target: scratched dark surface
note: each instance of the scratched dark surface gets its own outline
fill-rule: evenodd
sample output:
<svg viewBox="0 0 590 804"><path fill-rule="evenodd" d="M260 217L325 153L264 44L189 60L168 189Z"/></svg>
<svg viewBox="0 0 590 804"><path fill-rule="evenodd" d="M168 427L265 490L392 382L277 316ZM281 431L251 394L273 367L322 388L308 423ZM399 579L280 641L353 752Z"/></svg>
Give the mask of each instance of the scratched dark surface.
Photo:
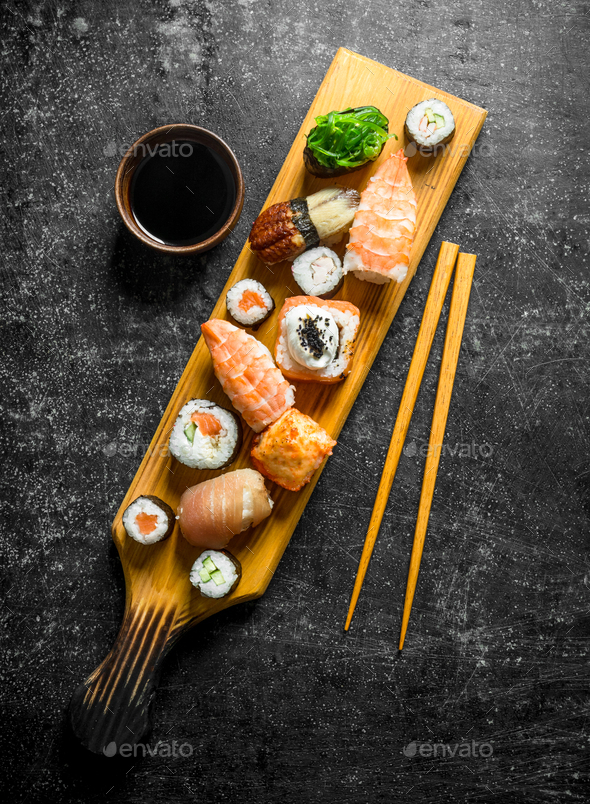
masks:
<svg viewBox="0 0 590 804"><path fill-rule="evenodd" d="M320 4L246 0L11 3L2 9L3 243L2 381L3 537L4 575L1 764L13 802L279 802L574 802L587 800L590 461L589 384L589 264L588 62L590 11L588 2L449 0ZM322 478L263 599L228 611L193 631L168 657L154 708L153 757L91 759L74 746L63 715L72 691L105 656L119 628L124 598L122 574L108 528L179 376L333 55L341 44L487 108L490 115ZM166 122L194 122L215 130L232 145L243 166L247 187L244 212L233 237L202 258L177 261L146 252L123 232L111 190L120 155L141 133ZM416 600L403 657L397 658L396 642L442 343L438 334L378 542L351 630L341 629L376 488L420 320L438 246L446 237L479 257Z"/></svg>

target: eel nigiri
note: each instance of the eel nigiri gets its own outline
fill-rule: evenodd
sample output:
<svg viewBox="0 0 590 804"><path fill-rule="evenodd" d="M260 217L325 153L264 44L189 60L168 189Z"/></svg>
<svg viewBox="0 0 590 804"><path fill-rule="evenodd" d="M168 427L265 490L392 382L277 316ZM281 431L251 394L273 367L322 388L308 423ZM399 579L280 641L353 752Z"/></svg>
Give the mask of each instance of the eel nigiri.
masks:
<svg viewBox="0 0 590 804"><path fill-rule="evenodd" d="M233 405L242 415L245 421L255 432L259 432L280 417L282 413L294 405L294 389L277 368L267 347L245 331L221 319L212 319L201 326L202 333L211 354L215 374Z"/></svg>
<svg viewBox="0 0 590 804"><path fill-rule="evenodd" d="M179 523L182 534L189 543L195 546L208 549L219 550L227 546L233 536L257 525L271 513L273 502L265 486L264 479L260 473L252 469L242 469L226 473L188 488L181 497L178 509Z"/></svg>
<svg viewBox="0 0 590 804"><path fill-rule="evenodd" d="M416 198L406 164L407 160L402 148L381 164L361 195L361 201L350 231L350 237L343 265L344 273L352 272L358 279L380 284L390 281L402 282L406 276L416 227Z"/></svg>

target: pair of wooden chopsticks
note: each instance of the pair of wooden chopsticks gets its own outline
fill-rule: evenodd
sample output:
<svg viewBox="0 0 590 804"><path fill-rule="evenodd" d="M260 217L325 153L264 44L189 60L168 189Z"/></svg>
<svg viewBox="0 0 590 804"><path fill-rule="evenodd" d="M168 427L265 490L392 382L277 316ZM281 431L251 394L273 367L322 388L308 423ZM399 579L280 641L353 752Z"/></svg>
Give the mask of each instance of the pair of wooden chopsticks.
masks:
<svg viewBox="0 0 590 804"><path fill-rule="evenodd" d="M432 423L407 584L399 647L400 651L403 646L418 576L454 381L476 259L476 255L459 253L459 245L443 241L435 269L422 320L377 494L359 565L345 625L347 631L355 609L389 496L439 319L455 264L456 270Z"/></svg>

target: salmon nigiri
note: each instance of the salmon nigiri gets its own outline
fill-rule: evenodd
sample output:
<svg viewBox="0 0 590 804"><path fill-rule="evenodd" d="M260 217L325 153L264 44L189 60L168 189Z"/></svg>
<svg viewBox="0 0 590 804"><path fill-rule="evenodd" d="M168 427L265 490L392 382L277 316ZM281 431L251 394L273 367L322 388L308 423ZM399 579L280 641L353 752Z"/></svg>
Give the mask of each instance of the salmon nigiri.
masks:
<svg viewBox="0 0 590 804"><path fill-rule="evenodd" d="M407 273L412 243L414 238L416 222L416 198L407 168L407 158L402 148L381 164L361 195L361 200L352 225L343 267L345 273L352 272L358 279L380 284L394 280L402 283Z"/></svg>
<svg viewBox="0 0 590 804"><path fill-rule="evenodd" d="M273 502L265 486L264 478L258 471L251 469L243 469L226 473L186 489L180 500L178 510L179 523L182 534L190 544L201 548L220 549L225 548L233 536L257 525L271 513Z"/></svg>
<svg viewBox="0 0 590 804"><path fill-rule="evenodd" d="M257 433L276 420L287 410L294 405L294 389L277 368L267 347L252 336L222 319L213 319L200 326L211 355L215 374L233 405L242 415L247 424Z"/></svg>

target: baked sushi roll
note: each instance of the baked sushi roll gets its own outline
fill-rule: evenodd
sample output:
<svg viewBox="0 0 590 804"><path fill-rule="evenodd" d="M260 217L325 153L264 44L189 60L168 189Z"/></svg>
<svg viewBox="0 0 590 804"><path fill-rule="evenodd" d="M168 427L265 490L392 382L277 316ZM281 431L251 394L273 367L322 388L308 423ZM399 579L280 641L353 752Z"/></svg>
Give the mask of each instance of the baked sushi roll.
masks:
<svg viewBox="0 0 590 804"><path fill-rule="evenodd" d="M171 535L175 522L175 515L170 506L158 497L150 495L145 495L137 498L127 507L122 516L122 522L128 536L143 545L150 545L162 541Z"/></svg>
<svg viewBox="0 0 590 804"><path fill-rule="evenodd" d="M235 459L241 446L242 436L241 422L236 414L217 405L211 401L202 399L193 399L183 406L175 422L169 441L170 453L182 464L195 469L218 469L228 467Z"/></svg>
<svg viewBox="0 0 590 804"><path fill-rule="evenodd" d="M237 282L228 292L226 296L226 304L229 314L238 324L255 330L270 316L275 307L274 301L264 286L260 282L247 278Z"/></svg>
<svg viewBox="0 0 590 804"><path fill-rule="evenodd" d="M254 222L249 237L250 248L265 264L272 264L285 260L292 260L305 251L320 245L331 245L339 241L349 229L360 200L359 194L355 189L336 186L325 188L305 198L297 198L290 201L277 203L263 211Z"/></svg>
<svg viewBox="0 0 590 804"><path fill-rule="evenodd" d="M292 491L297 491L310 481L313 474L327 456L332 455L332 448L337 444L323 428L310 417L293 408L283 414L280 418L254 439L251 455L251 460L258 471L266 477L286 489Z"/></svg>
<svg viewBox="0 0 590 804"><path fill-rule="evenodd" d="M227 551L206 550L198 558L192 566L189 577L192 584L204 597L218 599L226 596L233 592L239 583L242 575L242 569L240 561Z"/></svg>
<svg viewBox="0 0 590 804"><path fill-rule="evenodd" d="M354 305L345 301L325 300L312 296L289 297L284 303L279 316L275 355L276 362L286 379L331 384L341 381L350 373L360 321L360 310Z"/></svg>
<svg viewBox="0 0 590 804"><path fill-rule="evenodd" d="M455 131L455 123L453 115L449 107L443 101L433 98L421 102L412 108L407 115L404 129L406 137L410 142L415 143L421 153L430 153L438 146L446 144L453 138Z"/></svg>
<svg viewBox="0 0 590 804"><path fill-rule="evenodd" d="M292 265L292 271L294 279L304 295L318 297L322 299L331 299L342 286L344 276L341 261L337 254L329 248L322 246L307 251L296 258Z"/></svg>

